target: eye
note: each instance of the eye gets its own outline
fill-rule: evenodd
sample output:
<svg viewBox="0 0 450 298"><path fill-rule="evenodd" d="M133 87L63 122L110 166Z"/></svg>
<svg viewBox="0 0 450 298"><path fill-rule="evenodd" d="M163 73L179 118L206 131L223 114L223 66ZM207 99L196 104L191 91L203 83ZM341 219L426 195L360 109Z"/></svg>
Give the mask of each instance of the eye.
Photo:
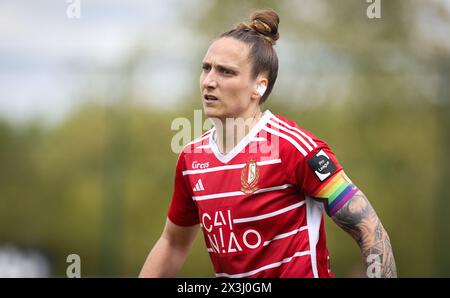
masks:
<svg viewBox="0 0 450 298"><path fill-rule="evenodd" d="M221 68L219 69L220 73L221 73L225 75L233 75L234 73L234 72L228 69L224 68Z"/></svg>
<svg viewBox="0 0 450 298"><path fill-rule="evenodd" d="M202 70L207 71L209 71L211 68L211 66L206 64L203 64L202 66Z"/></svg>

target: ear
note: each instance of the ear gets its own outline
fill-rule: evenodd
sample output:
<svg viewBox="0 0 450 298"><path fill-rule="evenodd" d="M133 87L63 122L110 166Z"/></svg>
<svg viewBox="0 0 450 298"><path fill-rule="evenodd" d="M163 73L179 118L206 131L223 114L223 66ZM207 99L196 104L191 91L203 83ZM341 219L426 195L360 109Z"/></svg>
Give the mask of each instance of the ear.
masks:
<svg viewBox="0 0 450 298"><path fill-rule="evenodd" d="M264 94L267 89L266 85L260 84L258 84L257 87L257 89L256 89L260 96L263 97Z"/></svg>
<svg viewBox="0 0 450 298"><path fill-rule="evenodd" d="M259 99L262 98L262 97L267 89L268 83L268 82L267 78L263 77L258 77L255 84L254 91L252 95L252 97Z"/></svg>

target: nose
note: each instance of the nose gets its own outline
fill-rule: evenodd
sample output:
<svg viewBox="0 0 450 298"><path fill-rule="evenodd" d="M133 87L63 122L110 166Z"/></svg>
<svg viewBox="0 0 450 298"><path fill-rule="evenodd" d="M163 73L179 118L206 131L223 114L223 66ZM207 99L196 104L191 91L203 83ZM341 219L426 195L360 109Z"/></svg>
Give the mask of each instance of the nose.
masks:
<svg viewBox="0 0 450 298"><path fill-rule="evenodd" d="M215 89L217 86L217 81L216 76L213 69L208 72L209 73L203 74L202 85L203 89L212 90L210 89Z"/></svg>

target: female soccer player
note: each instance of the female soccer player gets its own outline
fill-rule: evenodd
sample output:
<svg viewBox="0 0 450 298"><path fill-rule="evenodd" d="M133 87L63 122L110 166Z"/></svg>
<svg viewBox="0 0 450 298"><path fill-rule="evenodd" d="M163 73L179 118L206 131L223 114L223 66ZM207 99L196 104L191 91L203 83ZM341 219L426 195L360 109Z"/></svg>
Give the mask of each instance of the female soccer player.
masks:
<svg viewBox="0 0 450 298"><path fill-rule="evenodd" d="M140 277L174 277L181 267L199 230L203 231L205 242L217 277L332 277L324 227L324 212L332 217L333 221L352 236L358 243L369 277L396 277L396 267L388 235L366 197L349 179L327 144L293 122L268 110L262 113L261 106L268 99L277 78L278 58L273 47L279 37L278 31L279 17L273 10L256 11L248 22L243 22L235 28L220 35L210 46L203 60L200 84L204 111L214 124L213 128L186 146L181 153L177 162L174 192L168 212L168 217L163 233L151 251L140 273Z"/></svg>

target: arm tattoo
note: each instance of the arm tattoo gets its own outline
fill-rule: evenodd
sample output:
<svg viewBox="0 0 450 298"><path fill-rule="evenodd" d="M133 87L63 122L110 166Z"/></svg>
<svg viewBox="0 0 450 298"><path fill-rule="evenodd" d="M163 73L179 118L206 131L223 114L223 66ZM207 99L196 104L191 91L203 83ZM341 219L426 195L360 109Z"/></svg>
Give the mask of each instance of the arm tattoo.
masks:
<svg viewBox="0 0 450 298"><path fill-rule="evenodd" d="M333 221L345 231L353 237L360 247L368 277L397 277L395 262L389 237L370 203L362 192L358 191L346 204L332 216Z"/></svg>

